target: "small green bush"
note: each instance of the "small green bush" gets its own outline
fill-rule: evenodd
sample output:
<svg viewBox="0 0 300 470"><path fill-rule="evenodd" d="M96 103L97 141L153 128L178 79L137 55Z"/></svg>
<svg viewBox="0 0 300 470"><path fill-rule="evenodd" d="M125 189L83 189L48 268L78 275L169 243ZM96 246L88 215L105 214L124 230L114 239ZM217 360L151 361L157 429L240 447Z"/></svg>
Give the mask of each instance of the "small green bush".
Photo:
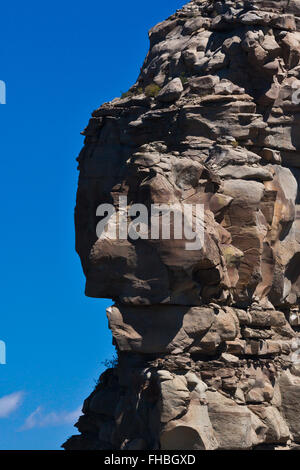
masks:
<svg viewBox="0 0 300 470"><path fill-rule="evenodd" d="M232 147L236 148L239 147L239 142L235 140L231 142Z"/></svg>
<svg viewBox="0 0 300 470"><path fill-rule="evenodd" d="M180 77L179 77L182 83L182 85L185 85L186 84L188 80L187 77L186 77L184 72L182 73L181 73Z"/></svg>
<svg viewBox="0 0 300 470"><path fill-rule="evenodd" d="M146 87L144 91L147 97L156 97L160 91L162 89L159 86L154 83L152 83Z"/></svg>
<svg viewBox="0 0 300 470"><path fill-rule="evenodd" d="M130 97L134 96L133 95L133 92L129 91L125 92L124 91L121 95L121 98L124 99Z"/></svg>
<svg viewBox="0 0 300 470"><path fill-rule="evenodd" d="M118 366L118 357L116 355L112 355L114 356L110 359L107 359L101 362L102 365L107 368L114 368Z"/></svg>
<svg viewBox="0 0 300 470"><path fill-rule="evenodd" d="M130 98L134 96L143 94L144 92L143 88L141 87L138 88L131 91L132 90L130 90L121 94L121 99Z"/></svg>

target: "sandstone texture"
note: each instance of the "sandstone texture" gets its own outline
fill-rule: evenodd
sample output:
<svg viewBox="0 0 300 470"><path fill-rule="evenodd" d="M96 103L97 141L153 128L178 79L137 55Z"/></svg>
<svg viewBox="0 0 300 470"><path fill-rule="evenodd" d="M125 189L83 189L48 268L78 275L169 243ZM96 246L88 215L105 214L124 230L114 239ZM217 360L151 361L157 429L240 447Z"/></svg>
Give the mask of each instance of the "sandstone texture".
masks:
<svg viewBox="0 0 300 470"><path fill-rule="evenodd" d="M299 185L300 165L300 0L232 1L193 0L150 31L150 49L137 81L127 93L94 111L85 132L85 144L78 158L80 172L75 215L77 248L86 278L86 295L97 298L111 298L114 303L106 312L118 357L117 362L102 375L95 389L84 403L83 414L76 425L80 434L71 437L63 446L67 449L181 450L250 449L295 449L300 443L300 199ZM127 197L128 223L133 219L130 209L136 204L201 205L205 210L201 221L204 234L202 249L186 249L186 239L151 237L148 228L140 238L112 239L107 236L97 238L97 207L102 204L113 204L119 221L124 210L119 197ZM195 224L198 216L191 210L188 223Z"/></svg>

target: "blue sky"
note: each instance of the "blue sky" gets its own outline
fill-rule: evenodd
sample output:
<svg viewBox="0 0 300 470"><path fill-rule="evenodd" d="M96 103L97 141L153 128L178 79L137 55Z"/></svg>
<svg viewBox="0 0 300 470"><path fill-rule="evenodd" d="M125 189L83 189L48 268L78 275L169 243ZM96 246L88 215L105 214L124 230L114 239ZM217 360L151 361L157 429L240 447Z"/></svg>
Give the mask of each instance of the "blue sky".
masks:
<svg viewBox="0 0 300 470"><path fill-rule="evenodd" d="M73 214L77 181L76 158L84 141L80 133L87 124L90 113L102 103L118 96L135 82L148 48L147 30L185 4L185 0L117 0L113 2L64 0L47 2L17 0L1 4L1 58L0 77L7 85L7 104L0 106L0 140L2 177L0 187L1 215L1 289L0 340L5 341L7 349L7 365L0 365L0 449L58 449L63 441L74 432L73 425L80 406L91 391L103 367L101 362L112 357L113 351L105 310L111 301L90 299L84 297L84 280L79 260L74 250Z"/></svg>

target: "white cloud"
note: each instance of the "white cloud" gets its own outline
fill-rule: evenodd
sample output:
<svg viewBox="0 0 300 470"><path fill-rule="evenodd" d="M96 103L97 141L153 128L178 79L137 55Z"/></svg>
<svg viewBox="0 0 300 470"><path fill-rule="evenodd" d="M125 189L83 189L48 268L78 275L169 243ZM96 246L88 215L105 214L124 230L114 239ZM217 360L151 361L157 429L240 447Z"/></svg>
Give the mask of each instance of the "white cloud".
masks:
<svg viewBox="0 0 300 470"><path fill-rule="evenodd" d="M36 428L65 425L66 424L75 424L76 420L77 420L81 413L81 407L80 407L73 411L69 412L64 411L60 412L55 412L44 413L43 409L40 405L29 415L25 421L24 425L22 426L21 430L27 430Z"/></svg>
<svg viewBox="0 0 300 470"><path fill-rule="evenodd" d="M11 394L4 396L0 399L0 418L5 418L7 417L13 412L21 405L24 394L23 390L18 392L15 392Z"/></svg>

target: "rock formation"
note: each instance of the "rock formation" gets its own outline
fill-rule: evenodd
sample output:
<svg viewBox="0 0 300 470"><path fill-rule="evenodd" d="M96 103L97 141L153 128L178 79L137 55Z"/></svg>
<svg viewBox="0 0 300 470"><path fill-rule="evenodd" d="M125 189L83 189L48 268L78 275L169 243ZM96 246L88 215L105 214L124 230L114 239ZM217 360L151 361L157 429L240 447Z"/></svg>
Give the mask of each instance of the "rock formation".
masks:
<svg viewBox="0 0 300 470"><path fill-rule="evenodd" d="M85 132L85 144L78 158L80 171L76 211L76 245L86 277L86 295L98 298L111 298L114 303L107 313L118 357L115 365L102 374L95 389L84 403L83 414L76 425L80 433L63 444L66 449L184 449L221 449L296 448L300 441L300 222L299 218L300 126L300 0L259 0L231 1L193 0L150 31L150 49L137 81L127 93L94 111ZM175 205L180 208L183 203L205 207L201 221L205 237L200 249L186 249L187 237L151 237L148 229L137 240L129 236L113 240L107 235L98 237L96 231L100 218L97 209L101 204L114 204L117 227L127 209L126 222L134 220L131 210L136 203L148 208L155 204ZM192 227L200 220L193 209L187 216ZM158 226L162 221L162 214L157 215ZM126 208L119 202L126 197Z"/></svg>

